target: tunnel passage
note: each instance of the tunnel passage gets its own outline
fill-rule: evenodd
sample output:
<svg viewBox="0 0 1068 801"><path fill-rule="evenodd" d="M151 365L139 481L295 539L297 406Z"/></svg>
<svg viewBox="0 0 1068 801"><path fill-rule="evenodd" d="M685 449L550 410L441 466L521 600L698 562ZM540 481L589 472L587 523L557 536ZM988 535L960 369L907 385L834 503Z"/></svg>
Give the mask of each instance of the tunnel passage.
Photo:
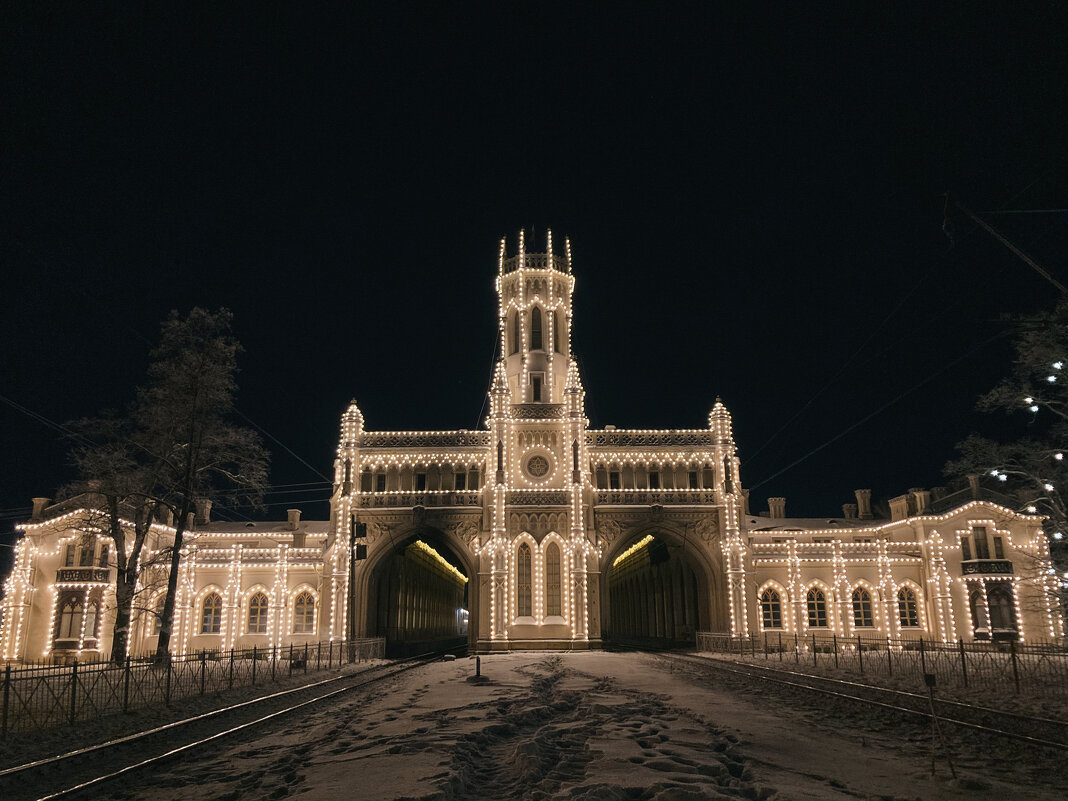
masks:
<svg viewBox="0 0 1068 801"><path fill-rule="evenodd" d="M399 547L377 567L373 596L376 600L373 623L377 636L386 637L386 656L405 656L466 644L468 636L468 579L459 563L444 545L428 536L417 537Z"/></svg>
<svg viewBox="0 0 1068 801"><path fill-rule="evenodd" d="M677 548L654 535L644 536L616 557L609 569L608 584L609 619L605 637L611 643L664 648L693 646L701 619L699 612L701 599L705 594L693 569Z"/></svg>

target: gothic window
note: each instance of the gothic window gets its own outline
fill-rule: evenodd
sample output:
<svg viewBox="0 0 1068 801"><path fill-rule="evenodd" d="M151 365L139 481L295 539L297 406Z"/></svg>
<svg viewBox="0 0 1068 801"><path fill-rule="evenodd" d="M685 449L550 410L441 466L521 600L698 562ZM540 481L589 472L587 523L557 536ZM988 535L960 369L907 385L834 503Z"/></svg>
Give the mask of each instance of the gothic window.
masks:
<svg viewBox="0 0 1068 801"><path fill-rule="evenodd" d="M573 454L573 469L576 473L579 469L579 445L577 440L574 440L572 448Z"/></svg>
<svg viewBox="0 0 1068 801"><path fill-rule="evenodd" d="M1016 627L1012 592L1005 583L997 583L989 586L988 599L990 618L990 625L993 630L1004 630L1015 631Z"/></svg>
<svg viewBox="0 0 1068 801"><path fill-rule="evenodd" d="M462 469L454 474L454 489L457 491L464 491L466 487L466 481L467 475L465 471Z"/></svg>
<svg viewBox="0 0 1068 801"><path fill-rule="evenodd" d="M614 470L609 472L609 488L615 490L621 489L621 476L619 471Z"/></svg>
<svg viewBox="0 0 1068 801"><path fill-rule="evenodd" d="M780 597L778 592L769 588L764 591L761 596L761 604L763 623L764 629L777 629L782 628L781 603Z"/></svg>
<svg viewBox="0 0 1068 801"><path fill-rule="evenodd" d="M688 472L688 483L689 489L694 490L699 488L698 483L698 471L692 470Z"/></svg>
<svg viewBox="0 0 1068 801"><path fill-rule="evenodd" d="M522 543L518 549L517 562L517 617L532 616L532 556L531 551L527 543Z"/></svg>
<svg viewBox="0 0 1068 801"><path fill-rule="evenodd" d="M970 544L968 537L961 536L961 540L962 560L967 561L972 559Z"/></svg>
<svg viewBox="0 0 1068 801"><path fill-rule="evenodd" d="M315 614L315 601L311 593L304 591L298 595L294 602L293 634L310 634L314 632Z"/></svg>
<svg viewBox="0 0 1068 801"><path fill-rule="evenodd" d="M89 604L85 618L83 628L85 639L97 639L97 625L99 617L99 602L95 601Z"/></svg>
<svg viewBox="0 0 1068 801"><path fill-rule="evenodd" d="M550 616L561 616L561 555L559 545L550 542L545 552L545 576L546 608L545 615Z"/></svg>
<svg viewBox="0 0 1068 801"><path fill-rule="evenodd" d="M371 471L366 468L361 474L360 492L372 492L373 478Z"/></svg>
<svg viewBox="0 0 1068 801"><path fill-rule="evenodd" d="M161 629L165 600L165 595L161 593L156 602L152 615L149 633L152 637L159 634Z"/></svg>
<svg viewBox="0 0 1068 801"><path fill-rule="evenodd" d="M852 602L855 628L869 628L874 626L872 600L868 591L861 587L859 587L852 592Z"/></svg>
<svg viewBox="0 0 1068 801"><path fill-rule="evenodd" d="M811 588L807 594L807 602L808 624L809 628L827 628L827 612L825 596L822 590L818 588Z"/></svg>
<svg viewBox="0 0 1068 801"><path fill-rule="evenodd" d="M596 484L598 489L608 489L608 474L604 467L598 467L596 471Z"/></svg>
<svg viewBox="0 0 1068 801"><path fill-rule="evenodd" d="M513 312L512 323L512 345L510 351L511 355L516 353L520 350L521 334L520 327L521 327L519 311L517 310Z"/></svg>
<svg viewBox="0 0 1068 801"><path fill-rule="evenodd" d="M470 471L468 477L468 491L477 491L479 488L479 474L477 468Z"/></svg>
<svg viewBox="0 0 1068 801"><path fill-rule="evenodd" d="M724 491L727 493L733 493L733 481L730 456L726 456L724 459Z"/></svg>
<svg viewBox="0 0 1068 801"><path fill-rule="evenodd" d="M65 561L64 566L69 567L73 567L75 562L75 558L76 546L73 544L68 544L66 548Z"/></svg>
<svg viewBox="0 0 1068 801"><path fill-rule="evenodd" d="M109 548L108 544L102 544L100 554L98 561L98 565L101 567L107 567L108 565Z"/></svg>
<svg viewBox="0 0 1068 801"><path fill-rule="evenodd" d="M375 475L375 492L386 492L386 475L383 471Z"/></svg>
<svg viewBox="0 0 1068 801"><path fill-rule="evenodd" d="M975 559L989 559L989 548L987 538L987 531L985 527L975 527L973 531L975 550Z"/></svg>
<svg viewBox="0 0 1068 801"><path fill-rule="evenodd" d="M346 460L344 464L344 483L347 489L351 481L351 460Z"/></svg>
<svg viewBox="0 0 1068 801"><path fill-rule="evenodd" d="M994 550L994 555L996 559L1004 559L1004 553L1003 540L1001 537L993 536Z"/></svg>
<svg viewBox="0 0 1068 801"><path fill-rule="evenodd" d="M532 402L542 402L542 387L543 379L540 374L531 374L530 378L531 384L531 398Z"/></svg>
<svg viewBox="0 0 1068 801"><path fill-rule="evenodd" d="M71 597L65 602L61 608L56 634L56 639L78 639L81 635L84 607L81 598Z"/></svg>
<svg viewBox="0 0 1068 801"><path fill-rule="evenodd" d="M266 634L268 621L268 599L262 592L258 592L250 598L248 606L248 633L253 634Z"/></svg>
<svg viewBox="0 0 1068 801"><path fill-rule="evenodd" d="M981 633L985 634L989 634L989 625L986 612L986 604L983 589L977 588L970 593L969 602L971 615L973 626L973 633L977 634Z"/></svg>
<svg viewBox="0 0 1068 801"><path fill-rule="evenodd" d="M497 447L497 470L503 470L503 441L499 440Z"/></svg>
<svg viewBox="0 0 1068 801"><path fill-rule="evenodd" d="M427 474L424 472L418 472L415 477L415 489L420 492L425 491L427 487Z"/></svg>
<svg viewBox="0 0 1068 801"><path fill-rule="evenodd" d="M535 306L531 309L531 335L530 350L539 350L543 348L542 333L542 313L539 307Z"/></svg>
<svg viewBox="0 0 1068 801"><path fill-rule="evenodd" d="M918 607L916 595L912 589L903 586L897 593L900 624L902 628L917 627L920 625L918 613Z"/></svg>
<svg viewBox="0 0 1068 801"><path fill-rule="evenodd" d="M205 597L202 604L202 618L200 630L202 634L219 634L221 630L222 600L218 593L212 592Z"/></svg>
<svg viewBox="0 0 1068 801"><path fill-rule="evenodd" d="M660 474L658 470L654 469L649 471L648 476L648 484L649 488L655 490L660 488Z"/></svg>
<svg viewBox="0 0 1068 801"><path fill-rule="evenodd" d="M559 313L555 310L553 313L553 350L557 353L561 353L560 344L560 332Z"/></svg>

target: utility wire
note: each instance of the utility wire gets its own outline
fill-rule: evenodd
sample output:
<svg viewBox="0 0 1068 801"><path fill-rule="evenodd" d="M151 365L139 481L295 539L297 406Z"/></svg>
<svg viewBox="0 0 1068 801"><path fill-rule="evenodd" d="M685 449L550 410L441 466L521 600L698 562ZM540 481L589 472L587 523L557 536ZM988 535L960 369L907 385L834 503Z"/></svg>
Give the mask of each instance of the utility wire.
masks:
<svg viewBox="0 0 1068 801"><path fill-rule="evenodd" d="M332 480L299 456L287 446L270 433L260 426L239 410L234 408L234 412L264 435L281 447L294 458L325 481L332 484Z"/></svg>
<svg viewBox="0 0 1068 801"><path fill-rule="evenodd" d="M1009 331L1002 331L984 340L971 348L958 358L946 364L934 373L912 386L864 417L793 462L767 478L751 486L751 491L767 483L793 468L843 437L904 398L927 384L964 360L981 348L1000 338L1007 336Z"/></svg>

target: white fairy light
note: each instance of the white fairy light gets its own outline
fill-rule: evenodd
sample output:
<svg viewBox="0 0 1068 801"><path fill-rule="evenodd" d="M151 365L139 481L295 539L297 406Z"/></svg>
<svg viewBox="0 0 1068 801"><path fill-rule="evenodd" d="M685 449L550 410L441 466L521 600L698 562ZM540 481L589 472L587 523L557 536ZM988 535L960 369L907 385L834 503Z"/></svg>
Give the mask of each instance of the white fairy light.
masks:
<svg viewBox="0 0 1068 801"><path fill-rule="evenodd" d="M1061 361L1057 361L1052 364L1053 368L1057 370L1061 370L1063 367L1063 362Z"/></svg>
<svg viewBox="0 0 1068 801"><path fill-rule="evenodd" d="M1033 514L1033 513L1037 512L1037 508L1033 505L1029 505L1028 504L1027 509L1028 512Z"/></svg>
<svg viewBox="0 0 1068 801"><path fill-rule="evenodd" d="M1053 492L1054 490L1054 485L1052 485L1052 484L1048 482L1044 484L1044 489L1048 492Z"/></svg>
<svg viewBox="0 0 1068 801"><path fill-rule="evenodd" d="M1046 380L1050 383L1055 383L1057 379L1056 375L1050 374L1052 375L1048 375Z"/></svg>
<svg viewBox="0 0 1068 801"><path fill-rule="evenodd" d="M1034 402L1034 398L1030 396L1024 398L1024 403L1027 404L1033 404Z"/></svg>
<svg viewBox="0 0 1068 801"><path fill-rule="evenodd" d="M1036 405L1031 405L1028 409L1032 412L1038 412L1040 408Z"/></svg>
<svg viewBox="0 0 1068 801"><path fill-rule="evenodd" d="M1001 473L997 476L1000 481L1005 482L1007 481L1008 477L1005 473Z"/></svg>

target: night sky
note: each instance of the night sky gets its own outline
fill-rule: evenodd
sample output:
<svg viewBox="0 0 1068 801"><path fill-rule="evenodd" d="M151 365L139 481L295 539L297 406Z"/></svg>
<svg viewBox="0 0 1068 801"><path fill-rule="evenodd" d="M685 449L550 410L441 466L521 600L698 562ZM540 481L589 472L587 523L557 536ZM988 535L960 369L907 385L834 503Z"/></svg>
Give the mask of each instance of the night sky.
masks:
<svg viewBox="0 0 1068 801"><path fill-rule="evenodd" d="M371 430L478 428L494 352L496 242L524 227L542 246L546 227L572 240L576 277L574 341L594 427L703 427L717 394L732 411L745 484L759 513L768 495L786 495L788 515L837 515L859 486L882 498L943 482L942 467L966 433L1004 424L973 411L976 398L1009 370L1012 354L1002 316L1051 308L1055 290L993 239L957 213L952 244L943 231L943 192L979 212L1068 207L1066 22L1062 3L951 5L845 16L797 3L731 11L711 4L495 5L363 3L352 16L252 5L211 11L10 6L1 25L4 117L0 206L0 396L56 423L126 405L144 374L149 346L170 309L229 306L243 344L238 409L274 437L270 518L295 505L317 519L327 515L327 485L279 443L329 477L343 407L355 396ZM71 476L59 433L5 403L0 405L0 530L8 543L34 495L50 496ZM1068 281L1068 213L984 216L1061 280ZM254 512L221 509L227 520Z"/></svg>

